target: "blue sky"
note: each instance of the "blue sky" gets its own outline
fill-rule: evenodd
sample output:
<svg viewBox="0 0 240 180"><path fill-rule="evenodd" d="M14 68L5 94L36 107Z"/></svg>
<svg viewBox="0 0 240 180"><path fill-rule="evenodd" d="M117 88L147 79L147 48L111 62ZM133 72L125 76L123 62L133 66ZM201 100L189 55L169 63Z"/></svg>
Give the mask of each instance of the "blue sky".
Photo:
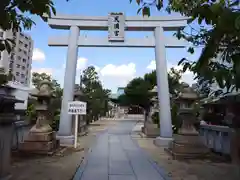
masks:
<svg viewBox="0 0 240 180"><path fill-rule="evenodd" d="M128 81L137 76L141 76L145 73L150 71L154 66L154 61L155 57L153 48L140 48L79 48L78 55L79 59L78 70L76 81L79 82L79 77L80 69L86 68L88 65L92 65L96 66L104 86L110 89L114 92L119 87L125 86ZM33 30L26 32L31 35L34 41L34 47L33 66L32 64L33 71L40 72L46 72L50 74L62 84L63 84L64 72L64 66L66 58L67 47L48 47L48 39L50 36L63 35L67 35L69 31L56 30L49 28L47 24L37 17L33 17L37 25L31 29ZM65 0L55 0L55 4L57 13L62 14L87 15L92 16L106 16L110 12L124 12L125 15L130 16L136 16L138 7L135 3L130 4L128 0L83 0L70 0L70 2L66 2ZM169 67L176 66L177 62L183 57L189 57L191 56L186 51L186 49L167 49L167 59ZM126 32L126 37L142 37L153 34L152 33ZM81 32L80 30L80 34L85 34L89 36L105 36L107 39L107 32L91 32L87 31ZM190 83L192 83L192 74L188 72L183 77L183 81ZM166 13L159 12L154 8L152 8L151 16L155 16L166 15ZM197 60L200 51L190 57L192 59ZM173 33L166 33L167 36L171 36Z"/></svg>

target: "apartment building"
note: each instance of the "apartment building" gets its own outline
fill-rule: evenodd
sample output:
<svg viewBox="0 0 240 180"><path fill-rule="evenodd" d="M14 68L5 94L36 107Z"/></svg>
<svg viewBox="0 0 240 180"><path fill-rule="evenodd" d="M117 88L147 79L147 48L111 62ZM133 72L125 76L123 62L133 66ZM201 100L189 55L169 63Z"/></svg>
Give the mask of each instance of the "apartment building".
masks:
<svg viewBox="0 0 240 180"><path fill-rule="evenodd" d="M30 36L27 35L21 32L14 33L10 31L5 31L0 30L0 38L13 38L15 42L14 50L9 54L6 51L0 52L0 66L4 68L5 72L9 72L13 75L13 79L12 80L20 83L26 86L30 86L31 69L33 50L33 41Z"/></svg>

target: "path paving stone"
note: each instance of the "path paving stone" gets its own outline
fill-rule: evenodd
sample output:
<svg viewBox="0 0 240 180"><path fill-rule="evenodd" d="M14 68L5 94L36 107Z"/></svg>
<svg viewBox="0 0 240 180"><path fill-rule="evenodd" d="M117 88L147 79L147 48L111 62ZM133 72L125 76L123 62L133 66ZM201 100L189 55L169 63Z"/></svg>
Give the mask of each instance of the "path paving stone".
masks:
<svg viewBox="0 0 240 180"><path fill-rule="evenodd" d="M154 167L149 160L143 153L139 147L133 142L130 135L131 131L136 123L136 121L123 121L117 124L119 125L113 127L109 129L103 134L99 135L98 139L96 143L87 157L87 161L84 167L80 166L79 171L84 173L76 173L79 177L75 176L74 180L165 180Z"/></svg>
<svg viewBox="0 0 240 180"><path fill-rule="evenodd" d="M136 180L135 176L131 175L110 175L109 178L109 180Z"/></svg>

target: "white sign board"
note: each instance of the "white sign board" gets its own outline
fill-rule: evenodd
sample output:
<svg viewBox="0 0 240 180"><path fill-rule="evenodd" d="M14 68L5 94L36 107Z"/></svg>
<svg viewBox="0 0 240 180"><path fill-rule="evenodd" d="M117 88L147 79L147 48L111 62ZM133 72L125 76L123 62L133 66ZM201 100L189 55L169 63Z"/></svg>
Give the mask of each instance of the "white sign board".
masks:
<svg viewBox="0 0 240 180"><path fill-rule="evenodd" d="M86 102L76 101L71 101L73 102L69 102L68 105L68 114L77 115L86 115L87 104Z"/></svg>
<svg viewBox="0 0 240 180"><path fill-rule="evenodd" d="M108 40L111 41L124 41L125 22L125 18L123 13L110 13L108 17Z"/></svg>

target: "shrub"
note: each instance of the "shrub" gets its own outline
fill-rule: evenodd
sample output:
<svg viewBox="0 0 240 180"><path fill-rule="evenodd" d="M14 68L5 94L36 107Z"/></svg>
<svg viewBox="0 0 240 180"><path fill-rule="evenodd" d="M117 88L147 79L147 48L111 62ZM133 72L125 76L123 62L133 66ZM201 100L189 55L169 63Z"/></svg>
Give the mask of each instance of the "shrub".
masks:
<svg viewBox="0 0 240 180"><path fill-rule="evenodd" d="M29 121L31 122L36 119L36 112L35 105L34 104L30 104L27 106L26 115L27 116Z"/></svg>

